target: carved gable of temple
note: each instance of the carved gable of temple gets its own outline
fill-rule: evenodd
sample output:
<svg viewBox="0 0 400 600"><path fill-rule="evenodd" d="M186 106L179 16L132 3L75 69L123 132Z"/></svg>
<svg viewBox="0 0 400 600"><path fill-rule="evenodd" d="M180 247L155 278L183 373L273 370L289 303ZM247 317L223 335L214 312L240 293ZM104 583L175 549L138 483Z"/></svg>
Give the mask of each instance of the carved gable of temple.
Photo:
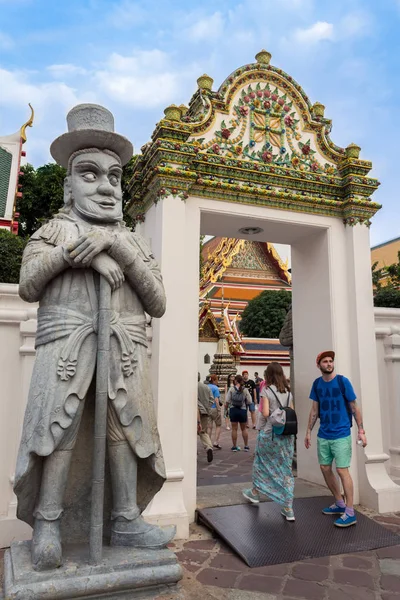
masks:
<svg viewBox="0 0 400 600"><path fill-rule="evenodd" d="M200 296L205 297L216 282L225 282L232 278L237 279L258 280L263 281L266 285L274 280L281 283L283 288L290 286L291 280L287 262L283 263L272 244L229 238L215 238L204 245L203 254L204 263L203 268L203 274L200 284ZM208 253L209 249L213 250Z"/></svg>
<svg viewBox="0 0 400 600"><path fill-rule="evenodd" d="M277 78L271 77L272 82L258 81L239 86L233 86L230 92L230 105L228 114L215 114L212 131L205 131L203 137L194 136L191 141L196 141L199 149L211 155L225 156L229 158L240 158L264 165L288 167L297 171L333 175L338 175L337 162L338 154L341 150L321 146L317 131L310 130L307 126L306 115L299 102L295 102L283 80L276 84ZM324 109L322 105L317 105L316 110ZM327 132L329 133L330 123ZM226 87L226 82L222 87Z"/></svg>
<svg viewBox="0 0 400 600"><path fill-rule="evenodd" d="M210 305L208 302L204 302L200 308L199 313L199 341L219 341L219 331L217 322L215 317L213 313L210 309Z"/></svg>
<svg viewBox="0 0 400 600"><path fill-rule="evenodd" d="M290 75L270 64L271 55L263 50L256 55L256 62L237 68L214 92L212 78L205 74L197 79L198 89L190 100L189 107L170 105L164 111L166 117L160 120L149 142L136 162L130 184L132 216L139 221L144 219L149 206L168 196L178 197L184 200L196 195L220 201L237 202L299 212L324 214L341 218L345 224L367 223L380 206L370 200L380 182L367 176L372 167L371 162L359 158L360 148L353 143L343 149L334 144L330 137L332 123L324 114L325 107L319 102L312 104L302 88Z"/></svg>
<svg viewBox="0 0 400 600"><path fill-rule="evenodd" d="M234 256L230 265L226 270L226 276L233 274L237 277L244 276L273 279L281 279L279 270L276 263L271 257L268 244L257 242L253 242L245 240L242 248L240 252ZM290 275L286 273L285 281L290 281Z"/></svg>

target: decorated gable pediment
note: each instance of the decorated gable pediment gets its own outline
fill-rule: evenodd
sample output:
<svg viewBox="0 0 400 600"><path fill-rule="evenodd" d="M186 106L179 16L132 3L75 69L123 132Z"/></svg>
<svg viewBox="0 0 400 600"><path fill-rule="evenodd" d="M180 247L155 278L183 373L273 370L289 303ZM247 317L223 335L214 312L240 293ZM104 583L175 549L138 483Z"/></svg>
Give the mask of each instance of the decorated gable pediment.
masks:
<svg viewBox="0 0 400 600"><path fill-rule="evenodd" d="M215 316L211 310L209 302L205 301L201 306L199 312L199 340L204 341L219 341L219 330L217 322Z"/></svg>
<svg viewBox="0 0 400 600"><path fill-rule="evenodd" d="M381 207L369 198L379 185L378 181L367 176L372 166L370 162L359 158L360 148L353 143L343 149L334 144L330 137L332 122L325 117L325 107L319 102L312 104L303 90L288 74L270 64L270 53L261 50L256 56L256 62L236 69L215 92L212 78L205 74L197 79L198 89L187 107L171 105L164 110L165 116L158 124L149 143L143 149L143 155L136 161L130 186L132 199L131 214L140 221L150 204L170 195L186 200L192 195L227 201L261 205L287 210L325 214L342 218L346 224L369 223L369 218Z"/></svg>
<svg viewBox="0 0 400 600"><path fill-rule="evenodd" d="M193 136L192 140L200 150L209 154L249 160L266 165L275 165L301 171L334 175L338 174L337 161L344 153L344 149L321 148L317 132L308 127L299 105L287 91L269 82L258 81L243 84L232 96L227 116L223 113L216 113L211 127L207 121L199 128L200 133ZM204 127L206 130L202 138L201 131Z"/></svg>
<svg viewBox="0 0 400 600"><path fill-rule="evenodd" d="M236 275L251 276L255 271L262 274L266 277L279 279L290 285L291 281L291 277L288 268L288 262L283 262L272 244L239 239L222 237L214 249L205 260L200 285L200 291L203 296L210 291L211 287L218 281L222 280L223 276L228 273L232 275L236 269Z"/></svg>

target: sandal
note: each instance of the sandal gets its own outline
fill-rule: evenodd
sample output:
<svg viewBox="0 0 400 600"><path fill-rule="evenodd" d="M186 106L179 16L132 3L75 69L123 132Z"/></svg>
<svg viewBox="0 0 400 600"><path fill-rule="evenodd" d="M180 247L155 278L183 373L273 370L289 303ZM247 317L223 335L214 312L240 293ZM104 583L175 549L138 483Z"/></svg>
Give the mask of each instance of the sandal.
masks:
<svg viewBox="0 0 400 600"><path fill-rule="evenodd" d="M213 447L217 449L222 449L221 445L218 443L217 444L213 444Z"/></svg>

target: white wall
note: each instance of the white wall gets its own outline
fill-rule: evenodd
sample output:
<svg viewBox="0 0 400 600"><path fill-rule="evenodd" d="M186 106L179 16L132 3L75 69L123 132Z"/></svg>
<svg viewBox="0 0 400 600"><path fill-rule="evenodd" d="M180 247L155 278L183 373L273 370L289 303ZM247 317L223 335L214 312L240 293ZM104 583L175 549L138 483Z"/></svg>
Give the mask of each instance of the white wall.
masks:
<svg viewBox="0 0 400 600"><path fill-rule="evenodd" d="M36 305L27 304L20 299L17 293L18 286L11 284L0 284L0 355L1 375L0 400L0 547L8 546L12 540L29 539L31 535L31 527L16 519L16 498L13 492L14 473L19 442L34 358L34 338L36 330Z"/></svg>
<svg viewBox="0 0 400 600"><path fill-rule="evenodd" d="M204 381L205 377L209 375L209 371L213 361L214 356L216 352L218 342L198 342L198 372L200 373L201 381ZM210 357L210 364L204 364L204 357L207 353Z"/></svg>
<svg viewBox="0 0 400 600"><path fill-rule="evenodd" d="M390 460L386 463L387 471L398 481L400 477L400 433L399 429L400 417L400 309L386 308L375 308L375 331L378 362L380 405L380 414L382 422L383 442L383 451L390 456Z"/></svg>

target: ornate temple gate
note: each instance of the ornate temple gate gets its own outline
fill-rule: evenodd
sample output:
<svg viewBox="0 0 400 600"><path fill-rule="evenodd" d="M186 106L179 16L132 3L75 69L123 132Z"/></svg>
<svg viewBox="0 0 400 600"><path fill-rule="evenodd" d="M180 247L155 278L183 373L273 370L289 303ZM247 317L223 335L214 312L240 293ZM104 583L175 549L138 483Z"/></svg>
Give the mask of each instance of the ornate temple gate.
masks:
<svg viewBox="0 0 400 600"><path fill-rule="evenodd" d="M131 187L132 199L130 211L143 235L150 239L153 251L161 264L168 300L167 314L153 325L153 383L158 405L159 428L165 453L168 481L149 509L147 516L162 523L177 522L179 536L185 536L194 514L196 499L196 409L199 263L199 235L206 234L290 244L292 257L295 373L295 397L299 420L298 476L309 481L320 482L315 436L312 450L305 451L303 443L310 405L308 398L311 383L316 376L315 357L320 350L335 348L337 371L350 376L361 404L369 444L365 451L354 445L352 469L355 483L356 501L382 512L400 510L400 489L388 476L384 465L388 457L383 451L370 266L369 220L380 207L369 198L379 183L367 176L372 164L359 158L360 148L353 144L344 149L337 147L330 139L331 121L324 117L324 106L318 103L312 105L300 86L284 72L270 65L270 53L262 51L256 55L256 63L239 68L224 81L216 93L212 91L213 80L205 75L198 79L198 88L188 107L169 105L135 166Z"/></svg>

